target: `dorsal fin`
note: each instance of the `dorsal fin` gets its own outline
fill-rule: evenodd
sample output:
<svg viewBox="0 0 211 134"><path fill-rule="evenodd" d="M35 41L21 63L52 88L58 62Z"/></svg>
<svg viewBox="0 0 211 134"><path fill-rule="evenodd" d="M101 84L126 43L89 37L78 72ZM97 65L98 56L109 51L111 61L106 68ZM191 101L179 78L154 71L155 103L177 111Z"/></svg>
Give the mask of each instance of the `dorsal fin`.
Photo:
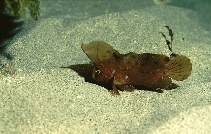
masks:
<svg viewBox="0 0 211 134"><path fill-rule="evenodd" d="M117 50L113 49L113 47L107 43L103 41L92 41L88 44L82 44L81 46L83 50L92 62L97 63L95 62L104 61L110 59L115 59L121 56L121 55Z"/></svg>
<svg viewBox="0 0 211 134"><path fill-rule="evenodd" d="M161 67L166 65L165 64L169 61L169 57L166 56L162 54L156 54L146 53L142 53L144 54L140 54L139 57L140 65L149 65L154 66L152 65L157 66Z"/></svg>

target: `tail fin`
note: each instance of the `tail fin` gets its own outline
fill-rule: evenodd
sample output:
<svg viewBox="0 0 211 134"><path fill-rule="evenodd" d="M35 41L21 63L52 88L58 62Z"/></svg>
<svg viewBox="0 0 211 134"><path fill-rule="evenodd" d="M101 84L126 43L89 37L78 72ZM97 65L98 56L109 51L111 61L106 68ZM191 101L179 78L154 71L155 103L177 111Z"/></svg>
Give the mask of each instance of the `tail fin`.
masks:
<svg viewBox="0 0 211 134"><path fill-rule="evenodd" d="M168 73L169 77L178 81L181 81L188 78L188 76L190 76L192 69L192 65L190 61L190 59L185 56L176 54L171 54L170 59L170 60L166 65L167 69L169 70Z"/></svg>

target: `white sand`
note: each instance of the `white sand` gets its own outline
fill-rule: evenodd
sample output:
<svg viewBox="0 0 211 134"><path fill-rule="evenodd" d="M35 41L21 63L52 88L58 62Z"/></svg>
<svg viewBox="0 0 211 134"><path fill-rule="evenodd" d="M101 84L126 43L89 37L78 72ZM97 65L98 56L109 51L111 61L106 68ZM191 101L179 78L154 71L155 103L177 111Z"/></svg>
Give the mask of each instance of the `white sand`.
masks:
<svg viewBox="0 0 211 134"><path fill-rule="evenodd" d="M11 46L7 49L14 57L13 62L17 70L15 75L7 76L1 76L0 83L0 132L3 133L205 133L210 133L211 89L210 67L211 59L210 57L211 47L210 33L201 26L193 11L174 7L160 7L155 6L140 10L135 10L118 13L104 15L97 17L78 21L72 20L67 15L61 16L43 17L37 23L30 22L26 25L24 30L11 41ZM87 82L75 72L69 69L61 69L60 66L66 66L81 63L88 63L89 60L79 47L82 42L87 43L93 40L103 40L109 43L116 49L122 53L126 53L132 51L139 53L145 52L169 54L164 40L159 32L167 32L164 25L169 25L175 34L174 40L173 52L185 55L190 58L193 65L192 75L187 80L180 82L175 82L181 86L174 90L166 91L162 94L148 91L138 90L132 93L122 92L120 96L114 97L104 88Z"/></svg>

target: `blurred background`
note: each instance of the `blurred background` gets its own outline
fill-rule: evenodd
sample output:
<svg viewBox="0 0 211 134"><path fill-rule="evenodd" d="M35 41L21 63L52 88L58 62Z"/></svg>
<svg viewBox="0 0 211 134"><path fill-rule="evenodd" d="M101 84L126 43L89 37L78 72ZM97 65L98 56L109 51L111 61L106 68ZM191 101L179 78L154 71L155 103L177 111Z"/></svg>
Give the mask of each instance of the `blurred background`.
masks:
<svg viewBox="0 0 211 134"><path fill-rule="evenodd" d="M138 10L157 5L162 6L174 6L189 9L195 11L194 17L198 19L202 27L209 33L211 33L211 0L129 0L131 1L125 0L0 0L0 54L11 58L9 55L4 53L4 50L7 48L8 44L4 44L3 42L8 39L12 37L22 29L23 22L36 21L43 18L53 17L57 17L61 16L68 18L72 22L89 18L110 13L119 12L126 12L132 10Z"/></svg>

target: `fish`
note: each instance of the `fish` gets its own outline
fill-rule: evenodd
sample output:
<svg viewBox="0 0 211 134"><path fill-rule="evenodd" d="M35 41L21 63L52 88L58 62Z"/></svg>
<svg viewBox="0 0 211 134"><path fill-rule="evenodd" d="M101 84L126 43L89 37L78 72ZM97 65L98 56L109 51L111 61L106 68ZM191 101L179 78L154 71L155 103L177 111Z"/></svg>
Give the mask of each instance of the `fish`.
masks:
<svg viewBox="0 0 211 134"><path fill-rule="evenodd" d="M170 90L179 86L175 84L171 80L182 81L188 78L191 74L192 68L192 64L189 58L183 55L173 53L172 50L173 35L173 31L168 27L170 26L165 26L169 32L170 40L167 40L166 36L161 32L162 36L165 38L168 48L171 53L169 57L163 54L141 53L139 54L134 52L130 52L125 54L120 53L109 44L103 41L98 40L89 42L88 44L81 43L81 47L84 53L87 55L91 62L89 64L76 66L68 66L71 68L79 72L83 72L83 75L85 75L85 72L89 72L89 79L93 82L101 84L110 84L112 89L110 90L112 94L116 95L120 95L119 91L134 91L138 87L143 87L152 90L156 91L163 92L163 90ZM85 68L89 68L88 70Z"/></svg>

